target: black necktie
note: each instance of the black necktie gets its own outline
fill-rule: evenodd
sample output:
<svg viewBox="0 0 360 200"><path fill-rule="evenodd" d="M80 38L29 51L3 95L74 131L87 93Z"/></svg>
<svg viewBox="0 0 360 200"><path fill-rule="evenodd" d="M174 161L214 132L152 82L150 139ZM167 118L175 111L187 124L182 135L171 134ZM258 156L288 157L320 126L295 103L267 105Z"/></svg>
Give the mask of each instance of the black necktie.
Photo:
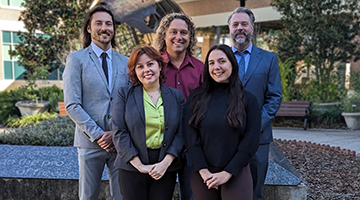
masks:
<svg viewBox="0 0 360 200"><path fill-rule="evenodd" d="M107 53L103 52L100 57L102 58L102 67L104 71L104 73L106 77L107 83L109 82L108 79L108 70L107 61L106 59Z"/></svg>

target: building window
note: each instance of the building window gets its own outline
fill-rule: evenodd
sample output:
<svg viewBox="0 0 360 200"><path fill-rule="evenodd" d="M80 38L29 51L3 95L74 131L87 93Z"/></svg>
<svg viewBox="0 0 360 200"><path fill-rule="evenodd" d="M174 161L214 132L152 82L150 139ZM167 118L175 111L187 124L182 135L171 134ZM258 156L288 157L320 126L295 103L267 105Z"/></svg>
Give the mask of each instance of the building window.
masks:
<svg viewBox="0 0 360 200"><path fill-rule="evenodd" d="M9 52L10 50L14 50L16 46L20 41L19 37L16 32L11 32L3 31L2 34L3 42L2 47L3 57L4 75L4 79L10 79L23 80L23 74L26 70L21 66L19 66L17 62L17 58L10 55Z"/></svg>
<svg viewBox="0 0 360 200"><path fill-rule="evenodd" d="M24 80L23 74L26 70L21 66L19 66L17 62L18 58L10 55L9 51L15 49L16 45L20 43L20 39L16 32L3 31L2 33L3 43L2 42L3 61L4 79L9 80ZM60 70L54 70L51 74L47 76L47 80L62 80L62 76L61 75L63 70L63 66ZM51 37L46 35L39 34L36 36L41 37Z"/></svg>
<svg viewBox="0 0 360 200"><path fill-rule="evenodd" d="M21 4L26 0L1 0L1 5L7 6L20 7L21 7Z"/></svg>

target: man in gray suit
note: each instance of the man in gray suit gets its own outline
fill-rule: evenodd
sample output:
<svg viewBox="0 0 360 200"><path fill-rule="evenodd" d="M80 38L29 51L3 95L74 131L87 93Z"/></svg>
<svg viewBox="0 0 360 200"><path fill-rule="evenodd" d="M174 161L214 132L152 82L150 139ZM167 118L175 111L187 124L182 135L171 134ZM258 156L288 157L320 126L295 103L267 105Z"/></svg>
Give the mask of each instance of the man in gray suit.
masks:
<svg viewBox="0 0 360 200"><path fill-rule="evenodd" d="M256 153L251 159L250 164L254 187L254 191L253 200L259 200L263 199L263 195L262 191L266 176L268 166L269 152L269 143L273 141L271 121L274 117L281 104L282 97L280 76L277 56L270 52L261 49L254 46L251 41L253 35L255 18L251 10L239 6L228 19L230 34L233 44L232 48L239 65L239 75L245 89L252 93L256 96L261 108L262 115L261 118L261 127L260 144Z"/></svg>
<svg viewBox="0 0 360 200"><path fill-rule="evenodd" d="M79 199L91 199L97 200L99 195L101 179L105 164L109 172L110 191L113 199L122 200L118 178L118 170L114 165L116 154L112 139L112 109L115 96L119 87L124 86L128 84L127 69L127 64L128 58L112 50L116 45L115 40L115 23L113 15L109 9L101 5L95 7L88 12L82 29L84 42L84 49L72 53L68 55L65 69L63 76L65 103L67 113L76 124L74 146L78 147L79 175Z"/></svg>

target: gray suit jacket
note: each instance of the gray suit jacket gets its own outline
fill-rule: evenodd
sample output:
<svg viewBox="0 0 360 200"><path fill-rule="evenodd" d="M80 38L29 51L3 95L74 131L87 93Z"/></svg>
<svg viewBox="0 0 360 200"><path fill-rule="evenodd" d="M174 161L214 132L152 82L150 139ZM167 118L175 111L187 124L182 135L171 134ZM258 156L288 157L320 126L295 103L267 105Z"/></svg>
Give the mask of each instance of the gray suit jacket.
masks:
<svg viewBox="0 0 360 200"><path fill-rule="evenodd" d="M138 171L128 162L134 157L138 155L143 164L149 164L148 154L146 145L145 118L143 96L143 90L141 86L134 87L132 86L128 86L119 89L117 98L116 98L113 110L113 139L115 147L117 151L117 156L115 162L115 166L128 171ZM165 131L158 161L162 161L167 153L174 155L176 158L167 170L169 171L173 171L181 168L180 153L184 145L182 138L182 128L181 124L184 104L185 100L181 91L167 86L161 85L161 93L163 101L165 125Z"/></svg>
<svg viewBox="0 0 360 200"><path fill-rule="evenodd" d="M268 144L273 141L271 121L274 117L280 106L282 100L281 83L278 61L277 56L273 53L269 52L253 46L248 68L246 73L244 77L243 84L246 90L252 93L256 96L262 112L261 123L262 121L261 128L260 144Z"/></svg>
<svg viewBox="0 0 360 200"><path fill-rule="evenodd" d="M111 89L108 88L106 78L102 68L96 55L90 45L89 47L72 53L68 55L63 76L63 83L65 104L66 110L71 119L76 123L74 146L85 148L100 148L100 146L94 141L102 132L111 130L112 116L112 108L117 89L128 84L129 82L127 75L127 64L128 58L114 51L112 54L112 78Z"/></svg>

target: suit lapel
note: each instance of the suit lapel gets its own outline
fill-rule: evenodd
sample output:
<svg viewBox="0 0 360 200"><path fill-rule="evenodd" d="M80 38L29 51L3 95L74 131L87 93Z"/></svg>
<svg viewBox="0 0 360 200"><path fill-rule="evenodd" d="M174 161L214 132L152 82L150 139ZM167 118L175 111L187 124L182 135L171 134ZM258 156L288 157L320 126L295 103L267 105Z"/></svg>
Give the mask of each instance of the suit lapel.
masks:
<svg viewBox="0 0 360 200"><path fill-rule="evenodd" d="M164 115L165 127L166 127L167 122L170 118L170 114L172 109L171 106L172 104L173 106L173 102L171 101L171 97L168 90L165 86L161 85L161 94L163 102L164 111ZM164 136L165 138L165 135Z"/></svg>
<svg viewBox="0 0 360 200"><path fill-rule="evenodd" d="M143 90L141 86L139 86L134 88L134 97L135 103L140 114L144 127L145 127L145 117L143 94Z"/></svg>
<svg viewBox="0 0 360 200"><path fill-rule="evenodd" d="M112 52L112 70L111 87L110 89L111 93L114 89L114 87L116 84L115 85L117 78L116 80L116 76L118 73L118 67L115 65L121 62L117 60L118 58L117 59L116 54L114 50Z"/></svg>
<svg viewBox="0 0 360 200"><path fill-rule="evenodd" d="M98 58L93 50L92 49L90 44L89 49L89 56L97 70L100 76L103 81L103 83L105 86L108 92L110 92L107 82L104 72L102 68L102 66L100 66L100 62L99 62Z"/></svg>
<svg viewBox="0 0 360 200"><path fill-rule="evenodd" d="M261 54L258 48L254 46L253 47L249 63L246 73L244 77L243 84L243 86L245 86L252 75L258 66L259 63L261 59Z"/></svg>
<svg viewBox="0 0 360 200"><path fill-rule="evenodd" d="M164 114L164 126L166 129L169 120L171 120L170 117L171 117L172 105L174 105L173 98L171 98L171 95L169 91L165 86L161 85L161 94L163 102ZM168 134L164 134L163 143L168 143L168 139L169 135ZM162 148L160 155L164 155L165 153L165 149Z"/></svg>

